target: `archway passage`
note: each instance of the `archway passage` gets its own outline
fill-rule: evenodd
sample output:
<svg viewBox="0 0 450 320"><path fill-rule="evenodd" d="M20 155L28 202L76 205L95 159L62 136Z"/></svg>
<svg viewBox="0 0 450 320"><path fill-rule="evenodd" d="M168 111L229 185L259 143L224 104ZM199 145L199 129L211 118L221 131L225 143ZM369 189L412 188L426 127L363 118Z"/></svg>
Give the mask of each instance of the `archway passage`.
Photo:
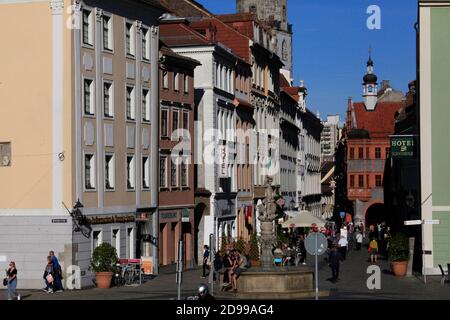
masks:
<svg viewBox="0 0 450 320"><path fill-rule="evenodd" d="M381 203L375 203L377 204L372 204L366 211L365 218L365 222L366 226L369 226L375 224L375 225L384 222L386 222L387 218L387 216L386 212L385 205Z"/></svg>

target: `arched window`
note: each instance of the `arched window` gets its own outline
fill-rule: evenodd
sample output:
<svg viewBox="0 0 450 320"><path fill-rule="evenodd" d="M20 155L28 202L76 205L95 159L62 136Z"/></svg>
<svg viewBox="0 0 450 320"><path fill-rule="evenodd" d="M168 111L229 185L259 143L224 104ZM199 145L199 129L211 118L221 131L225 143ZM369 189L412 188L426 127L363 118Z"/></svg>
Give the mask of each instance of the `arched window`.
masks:
<svg viewBox="0 0 450 320"><path fill-rule="evenodd" d="M288 49L286 40L283 40L282 45L282 57L284 61L287 61L288 59Z"/></svg>

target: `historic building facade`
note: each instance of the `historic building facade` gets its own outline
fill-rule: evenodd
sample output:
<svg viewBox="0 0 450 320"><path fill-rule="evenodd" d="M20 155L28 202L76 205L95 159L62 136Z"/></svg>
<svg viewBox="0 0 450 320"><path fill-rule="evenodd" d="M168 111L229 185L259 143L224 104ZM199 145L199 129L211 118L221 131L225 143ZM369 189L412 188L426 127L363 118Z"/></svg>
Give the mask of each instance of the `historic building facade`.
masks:
<svg viewBox="0 0 450 320"><path fill-rule="evenodd" d="M236 5L237 13L251 13L256 14L257 18L270 28L269 29L272 36L271 41L273 46L273 50L280 58L284 66L280 70L291 85L293 81L293 30L292 26L288 21L288 0L237 0Z"/></svg>
<svg viewBox="0 0 450 320"><path fill-rule="evenodd" d="M88 269L92 252L100 243L107 242L113 245L121 258L138 258L137 253L142 254L138 220L146 225L145 230L147 237L153 234L152 216L157 209L156 176L156 151L151 149L156 136L151 135L153 117L151 110L158 109L158 44L158 29L154 26L164 10L157 2L131 1L113 5L108 1L22 1L18 3L9 2L0 4L0 23L2 27L2 38L8 41L10 50L3 50L0 54L2 61L9 61L3 71L8 80L1 85L7 94L2 96L3 102L11 107L0 110L0 140L8 154L3 155L5 166L0 167L0 179L11 184L1 184L0 223L0 255L7 260L15 260L21 272L20 288L42 288L42 263L50 250L54 250L59 258L64 270L71 265L79 266L82 286L92 285L92 273ZM19 74L26 74L34 89L23 95L23 81L19 79ZM17 16L24 17L23 23L12 29L7 27L16 23ZM33 60L26 56L21 59L16 54L33 52ZM72 218L74 204L82 215ZM155 256L157 247L152 245L147 254ZM72 28L66 26L69 20L73 23ZM12 232L16 243L11 245Z"/></svg>
<svg viewBox="0 0 450 320"><path fill-rule="evenodd" d="M159 138L159 254L160 265L164 266L176 263L178 256L178 247L180 238L184 243L184 261L187 268L195 265L194 252L194 209L195 205L194 196L194 115L195 104L194 97L194 70L200 63L195 60L177 54L162 43L160 50L161 64L159 81L160 95Z"/></svg>
<svg viewBox="0 0 450 320"><path fill-rule="evenodd" d="M448 40L450 35L450 1L434 1L420 0L419 5L419 23L418 52L419 56L418 67L418 96L420 115L420 147L421 195L420 199L422 219L427 220L439 220L439 225L426 224L422 226L422 258L423 264L422 273L426 275L440 275L439 264L445 266L449 260L450 235L448 231L450 224L450 192L448 186L450 175L448 168L448 160L450 156L450 141L447 137L449 113L448 102L448 75L450 68L450 57L448 53L450 49L450 44Z"/></svg>
<svg viewBox="0 0 450 320"><path fill-rule="evenodd" d="M364 102L353 102L350 97L348 103L346 126L347 154L347 198L354 203L354 217L356 222L360 221L367 224L385 221L383 186L384 169L390 152L390 137L394 132L394 115L403 105L403 94L399 98L393 89L378 92L377 77L374 73L373 62L370 57L367 63L367 72L363 79L364 93L363 92ZM389 96L391 92L395 97Z"/></svg>

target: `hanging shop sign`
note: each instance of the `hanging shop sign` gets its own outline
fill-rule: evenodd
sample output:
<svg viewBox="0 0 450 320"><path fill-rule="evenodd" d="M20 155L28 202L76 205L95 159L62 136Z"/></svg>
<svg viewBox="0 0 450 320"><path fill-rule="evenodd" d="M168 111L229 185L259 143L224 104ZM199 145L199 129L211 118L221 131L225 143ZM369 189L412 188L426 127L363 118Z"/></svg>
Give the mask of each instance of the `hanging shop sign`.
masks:
<svg viewBox="0 0 450 320"><path fill-rule="evenodd" d="M93 225L109 224L120 223L124 223L135 222L137 218L133 215L129 215L127 216L118 216L98 217L91 217L87 218L87 220L88 224Z"/></svg>
<svg viewBox="0 0 450 320"><path fill-rule="evenodd" d="M391 136L391 154L392 158L411 158L415 157L416 153L416 140L414 136Z"/></svg>

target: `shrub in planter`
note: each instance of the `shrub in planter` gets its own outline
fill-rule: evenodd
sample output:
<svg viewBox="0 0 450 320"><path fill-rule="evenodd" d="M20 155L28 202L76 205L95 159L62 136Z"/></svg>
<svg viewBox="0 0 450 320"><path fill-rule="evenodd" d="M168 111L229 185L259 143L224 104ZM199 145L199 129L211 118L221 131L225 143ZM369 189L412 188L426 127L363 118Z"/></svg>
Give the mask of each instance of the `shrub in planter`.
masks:
<svg viewBox="0 0 450 320"><path fill-rule="evenodd" d="M235 245L235 249L240 251L241 253L245 254L245 249L246 245L244 240L241 238L239 238L236 243Z"/></svg>
<svg viewBox="0 0 450 320"><path fill-rule="evenodd" d="M105 289L110 287L113 274L116 270L116 265L118 258L116 249L106 242L95 248L92 255L90 269L92 271L96 273L96 279L97 287Z"/></svg>
<svg viewBox="0 0 450 320"><path fill-rule="evenodd" d="M227 250L228 250L228 241L227 237L223 231L221 238L221 242L220 251L221 256L223 256L225 255Z"/></svg>
<svg viewBox="0 0 450 320"><path fill-rule="evenodd" d="M252 262L252 265L259 265L260 255L258 242L256 234L253 234L250 245L250 258Z"/></svg>
<svg viewBox="0 0 450 320"><path fill-rule="evenodd" d="M409 257L409 240L407 236L403 234L399 233L392 237L392 238L389 242L389 256L391 260L391 264L392 270L396 276L402 277L406 275Z"/></svg>

